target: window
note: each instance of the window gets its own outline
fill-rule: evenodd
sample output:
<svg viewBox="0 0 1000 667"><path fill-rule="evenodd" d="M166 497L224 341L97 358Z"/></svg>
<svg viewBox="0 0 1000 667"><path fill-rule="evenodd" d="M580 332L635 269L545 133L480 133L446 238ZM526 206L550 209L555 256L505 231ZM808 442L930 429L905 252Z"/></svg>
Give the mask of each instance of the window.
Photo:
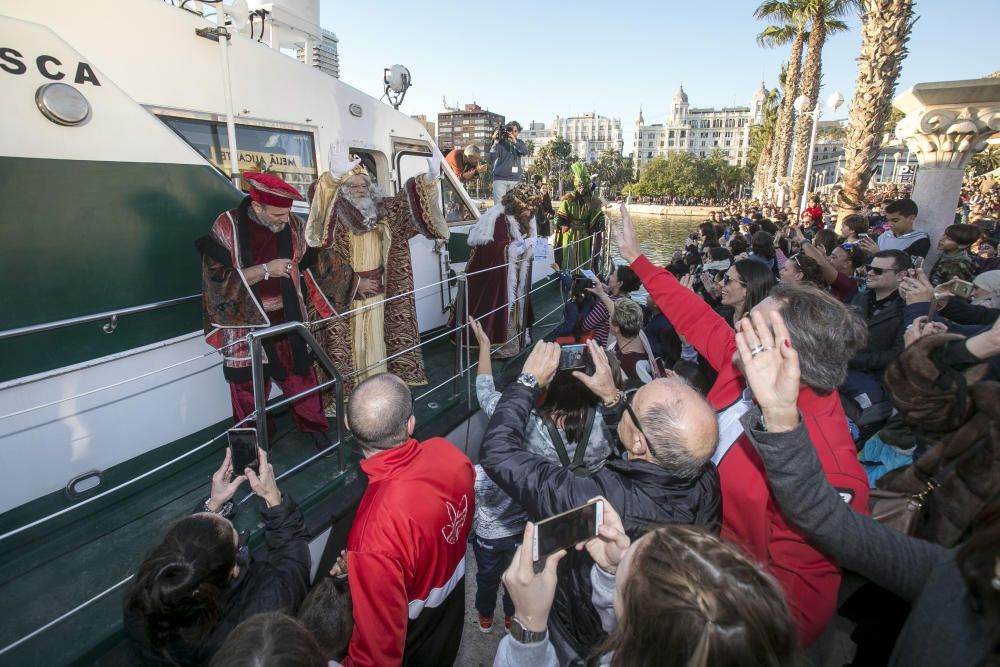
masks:
<svg viewBox="0 0 1000 667"><path fill-rule="evenodd" d="M725 142L725 146L730 146L732 142L728 140L726 141Z"/></svg>
<svg viewBox="0 0 1000 667"><path fill-rule="evenodd" d="M257 171L271 173L280 177L295 188L305 197L309 185L318 178L313 132L274 128L238 123L236 127L236 139L239 150L239 171ZM205 120L159 116L162 121L224 174L228 176L230 162L227 130L225 123Z"/></svg>
<svg viewBox="0 0 1000 667"><path fill-rule="evenodd" d="M701 141L701 144L699 144L703 147L706 146L706 141Z"/></svg>
<svg viewBox="0 0 1000 667"><path fill-rule="evenodd" d="M681 130L680 133L680 138L686 138L686 130Z"/></svg>
<svg viewBox="0 0 1000 667"><path fill-rule="evenodd" d="M712 127L715 128L721 128L722 126L722 120L720 119L716 119L712 121Z"/></svg>
<svg viewBox="0 0 1000 667"><path fill-rule="evenodd" d="M450 177L443 175L440 181L442 188L442 206L445 216L446 221L450 224L457 223L462 223L475 220L476 216L469 208L452 183Z"/></svg>
<svg viewBox="0 0 1000 667"><path fill-rule="evenodd" d="M712 135L713 138L717 138L720 137L720 132L713 132Z"/></svg>
<svg viewBox="0 0 1000 667"><path fill-rule="evenodd" d="M725 137L728 138L732 138L733 134L734 133L730 131L725 133Z"/></svg>
<svg viewBox="0 0 1000 667"><path fill-rule="evenodd" d="M717 146L719 145L719 141L718 140L714 140L713 142L713 146Z"/></svg>

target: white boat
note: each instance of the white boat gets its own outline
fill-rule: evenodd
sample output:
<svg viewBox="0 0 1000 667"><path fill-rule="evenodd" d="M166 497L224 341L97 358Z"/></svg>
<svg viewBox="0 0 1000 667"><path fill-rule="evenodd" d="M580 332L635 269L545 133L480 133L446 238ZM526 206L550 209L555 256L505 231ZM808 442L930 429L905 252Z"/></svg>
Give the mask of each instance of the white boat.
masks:
<svg viewBox="0 0 1000 667"><path fill-rule="evenodd" d="M7 616L0 637L0 664L64 664L100 655L121 638L112 616L136 554L113 546L141 525L140 554L166 521L182 514L195 489L178 486L175 497L128 514L130 498L156 485L167 488L185 474L203 473L222 447L232 414L217 352L204 343L201 324L200 259L193 245L220 211L233 207L244 196L228 178L227 112L232 111L241 170L268 168L303 190L325 169L329 146L340 142L361 156L387 194L394 194L409 177L425 171L432 140L419 122L287 53L298 43L309 61L319 56L323 39L316 0L284 0L250 7L267 11L251 24L231 26L224 64L214 4L180 0L0 0L0 199L3 203L0 290L0 458L6 479L0 487L0 552L11 566L0 595ZM449 257L449 244L418 236L411 241L419 331L441 340L455 290L448 271L462 268L463 231L479 217L477 206L446 168L441 193L449 204L456 262ZM419 396L433 407L448 407L437 391L454 382L451 352L434 359L432 385ZM75 583L44 602L28 599L31 586L47 596L60 567ZM464 386L462 419L475 408ZM547 260L535 265L536 280L549 273ZM351 467L337 479L349 485L356 476ZM102 563L108 567L78 571L76 565ZM336 496L337 488L317 489L317 496Z"/></svg>

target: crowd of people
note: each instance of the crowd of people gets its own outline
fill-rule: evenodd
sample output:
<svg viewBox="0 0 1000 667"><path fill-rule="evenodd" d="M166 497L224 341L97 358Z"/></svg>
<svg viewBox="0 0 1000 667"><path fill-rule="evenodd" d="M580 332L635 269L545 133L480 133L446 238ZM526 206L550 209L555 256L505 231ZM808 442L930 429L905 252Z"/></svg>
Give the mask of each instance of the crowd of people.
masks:
<svg viewBox="0 0 1000 667"><path fill-rule="evenodd" d="M997 230L987 217L949 226L937 240L920 230L918 202L898 198L833 224L819 199L799 216L751 202L728 202L700 224L665 267L644 257L625 206L615 236L622 263L605 276L569 270L560 274L570 291L561 325L531 348L515 381L498 388L491 362L499 350L490 324L470 312L468 325L479 351L476 397L488 420L476 465L443 437L418 442L408 379L390 372L374 372L354 386L343 418L357 447L368 483L337 565L310 580L311 560L303 511L277 485L265 451L258 469L235 470L228 450L196 512L174 524L139 565L122 607L130 649L137 665L453 665L467 614L475 614L480 632L493 633L499 597L505 631L494 665L826 665L835 613L855 622L856 664L1000 664L1000 267L995 266ZM538 523L596 501L602 504L591 535L553 553L539 553ZM302 250L292 266L261 267L257 282L307 266L316 274L310 296L329 294L334 307L377 288L359 274L346 284L327 284L323 260ZM232 524L233 496L244 482L258 495L265 546L252 555ZM541 201L521 184L502 193L516 227L489 226L489 239L547 217ZM268 197L289 195L264 179L238 216L266 219ZM209 275L226 279L229 254L205 245ZM319 400L295 405L301 429L324 420ZM464 608L468 544L476 564L474 610ZM275 348L290 382L297 377L294 348ZM845 570L869 582L846 603ZM585 198L589 178L580 172L577 186ZM275 294L271 317L289 295ZM234 363L230 383L241 382Z"/></svg>

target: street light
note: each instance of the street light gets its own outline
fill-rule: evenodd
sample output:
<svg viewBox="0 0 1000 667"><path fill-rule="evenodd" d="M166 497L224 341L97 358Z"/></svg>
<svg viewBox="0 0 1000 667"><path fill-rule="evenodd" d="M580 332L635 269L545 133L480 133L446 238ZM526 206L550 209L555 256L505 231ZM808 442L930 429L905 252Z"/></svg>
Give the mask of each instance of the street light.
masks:
<svg viewBox="0 0 1000 667"><path fill-rule="evenodd" d="M809 97L803 94L797 97L793 103L793 108L799 113L800 117L806 115L812 115L813 119L809 149L806 164L806 170L803 185L803 190L800 205L800 214L806 207L808 200L809 189L818 123L822 110L821 106L817 103L812 111L805 111L811 104ZM832 113L836 111L844 102L844 96L837 90L826 101Z"/></svg>
<svg viewBox="0 0 1000 667"><path fill-rule="evenodd" d="M894 184L897 182L898 164L899 159L903 153L900 151L896 151L894 154L894 160L892 180Z"/></svg>

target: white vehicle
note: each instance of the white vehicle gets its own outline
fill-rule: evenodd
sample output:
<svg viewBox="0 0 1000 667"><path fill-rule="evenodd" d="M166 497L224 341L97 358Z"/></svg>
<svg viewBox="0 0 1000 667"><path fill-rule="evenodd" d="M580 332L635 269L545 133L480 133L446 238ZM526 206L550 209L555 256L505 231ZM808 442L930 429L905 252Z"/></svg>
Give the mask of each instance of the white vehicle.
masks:
<svg viewBox="0 0 1000 667"><path fill-rule="evenodd" d="M339 143L361 156L386 194L395 194L408 177L424 172L432 141L420 123L325 73L330 35L320 29L317 0L296 0L225 7L233 25L219 28L213 3L184 0L0 0L0 193L3 242L0 246L0 459L6 480L0 487L0 549L5 565L0 601L6 611L0 634L0 664L63 664L96 659L120 643L120 599L132 570L166 525L204 497L208 476L220 459L232 413L219 355L202 337L199 255L193 245L220 212L236 205L244 195L229 181L230 129L234 129L240 171L269 169L303 191L326 168L329 146ZM411 242L419 329L424 337L429 386L414 391L424 423L445 412L448 419L432 427L448 433L475 410L466 354L456 352L445 324L457 291L448 273L464 265L449 259L449 244L416 236ZM348 522L360 487L355 464L321 458L289 434L275 458L316 531L315 549L322 550L331 521ZM475 204L447 168L441 184L458 260L465 247L463 232L479 216ZM549 273L547 260L535 264L536 281ZM236 522L256 526L249 510Z"/></svg>

